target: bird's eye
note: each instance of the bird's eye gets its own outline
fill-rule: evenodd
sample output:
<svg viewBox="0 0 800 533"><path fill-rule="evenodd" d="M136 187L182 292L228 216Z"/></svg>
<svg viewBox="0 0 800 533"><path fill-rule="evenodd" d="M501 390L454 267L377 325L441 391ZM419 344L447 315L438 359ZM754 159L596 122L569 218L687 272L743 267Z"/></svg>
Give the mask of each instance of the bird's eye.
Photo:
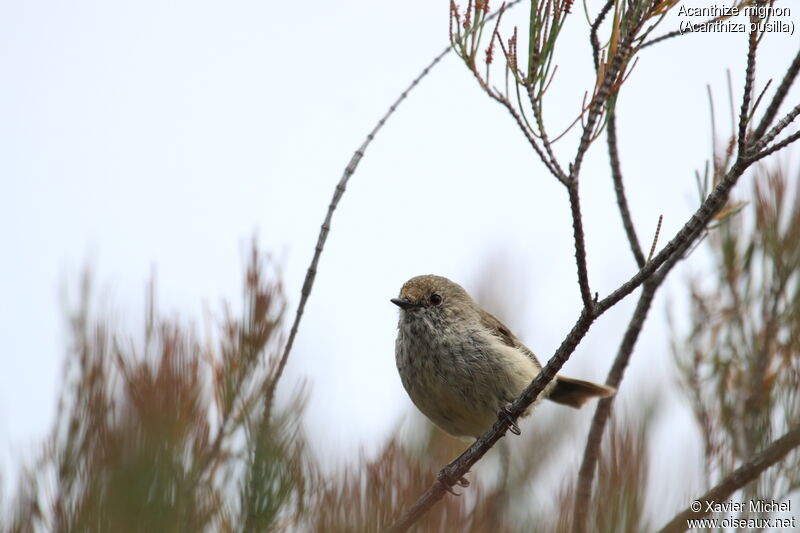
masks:
<svg viewBox="0 0 800 533"><path fill-rule="evenodd" d="M442 298L439 294L435 293L433 293L430 297L430 302L435 306L439 306L442 302Z"/></svg>

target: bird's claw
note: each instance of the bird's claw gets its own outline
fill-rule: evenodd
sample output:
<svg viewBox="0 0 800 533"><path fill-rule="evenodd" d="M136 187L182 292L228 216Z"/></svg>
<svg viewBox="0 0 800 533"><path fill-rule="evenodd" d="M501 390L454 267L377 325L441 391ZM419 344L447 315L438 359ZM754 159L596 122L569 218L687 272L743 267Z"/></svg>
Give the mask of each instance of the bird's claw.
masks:
<svg viewBox="0 0 800 533"><path fill-rule="evenodd" d="M517 424L514 421L511 415L511 404L507 404L498 412L498 416L506 422L508 426L508 430L512 433L516 435L521 435L521 431Z"/></svg>
<svg viewBox="0 0 800 533"><path fill-rule="evenodd" d="M445 489L452 494L456 496L460 496L460 493L455 492L452 487L457 484L461 487L468 487L470 484L468 480L464 477L462 477L455 479L447 473L440 471L437 475L437 479L442 483Z"/></svg>

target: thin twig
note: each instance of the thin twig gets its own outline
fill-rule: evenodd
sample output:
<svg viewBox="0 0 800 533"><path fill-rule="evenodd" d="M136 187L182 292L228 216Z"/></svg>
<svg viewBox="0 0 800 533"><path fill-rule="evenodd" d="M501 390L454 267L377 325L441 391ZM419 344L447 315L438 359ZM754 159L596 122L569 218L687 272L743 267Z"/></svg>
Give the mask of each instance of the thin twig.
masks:
<svg viewBox="0 0 800 533"><path fill-rule="evenodd" d="M757 26L753 23L749 36L749 43L745 76L745 82L741 107L739 117L738 140L738 150L737 154L739 158L744 157L747 144L747 128L755 74L755 63L757 46L759 41L757 37L758 33ZM754 16L751 16L751 23L755 22Z"/></svg>
<svg viewBox="0 0 800 533"><path fill-rule="evenodd" d="M569 183L568 189L570 206L573 225L573 235L576 263L578 271L578 282L582 300L585 309L590 311L594 308L594 303L589 282L585 243L585 238L583 228L583 219L580 207L580 199L577 179Z"/></svg>
<svg viewBox="0 0 800 533"><path fill-rule="evenodd" d="M710 490L693 501L700 504L701 512L695 512L689 507L680 512L661 529L658 533L679 533L687 530L687 519L700 518L709 515L708 508L710 504L727 500L731 495L757 477L768 468L783 459L787 454L800 445L800 425L790 430L738 468Z"/></svg>
<svg viewBox="0 0 800 533"><path fill-rule="evenodd" d="M505 107L514 119L519 128L550 173L564 185L568 186L567 177L559 165L551 149L546 153L538 143L523 111L520 113L506 96L500 91L489 86L478 71L476 65L465 61L468 67L473 74L479 85L487 94L491 98ZM508 63L511 61L510 53L507 49L498 35L498 42Z"/></svg>
<svg viewBox="0 0 800 533"><path fill-rule="evenodd" d="M567 177L559 167L555 167L550 163L546 154L538 144L525 123L523 117L519 114L510 101L497 91L490 88L484 84L479 77L479 83L491 98L503 105L512 116L530 144L550 173L564 185L568 186Z"/></svg>
<svg viewBox="0 0 800 533"><path fill-rule="evenodd" d="M583 229L582 214L580 208L578 178L582 161L593 139L593 131L610 94L615 85L615 81L623 66L630 50L630 43L635 33L633 29L620 44L609 68L605 71L602 84L596 94L587 118L575 158L569 169L569 184L568 188L573 226L574 243L579 285L584 308L591 312L595 304L592 298L588 275L586 260L585 239Z"/></svg>
<svg viewBox="0 0 800 533"><path fill-rule="evenodd" d="M651 247L648 257L647 261L649 262L652 258L656 248L662 225L663 219L663 213L659 218L656 230Z"/></svg>
<svg viewBox="0 0 800 533"><path fill-rule="evenodd" d="M593 98L576 154L575 158L570 168L569 179L575 179L579 174L583 159L593 139L595 126L607 103L607 99L617 85L616 82L622 68L628 58L631 48L631 42L638 28L634 28L626 36L619 45L610 65L604 72L602 83Z"/></svg>
<svg viewBox="0 0 800 533"><path fill-rule="evenodd" d="M764 158L786 147L794 142L800 138L800 131L799 131L789 136L765 150L759 153L749 157L750 162L754 162Z"/></svg>
<svg viewBox="0 0 800 533"><path fill-rule="evenodd" d="M491 98L504 106L513 117L519 128L550 173L563 184L567 186L567 178L557 161L550 145L546 146L547 154L536 140L534 133L529 125L525 116L516 110L514 106L502 92L489 86L488 80L482 77L474 61L465 58L465 63L473 74L479 85L487 94ZM496 26L492 38L497 37L498 43L508 63L512 63L511 51L507 50L498 32L498 28ZM520 2L522 0L515 0L504 5L500 11L492 14L486 21L490 20L496 16L501 15L508 9Z"/></svg>
<svg viewBox="0 0 800 533"><path fill-rule="evenodd" d="M776 125L753 146L752 151L757 152L761 150L787 127L800 113L800 104L798 104L784 117L776 123Z"/></svg>
<svg viewBox="0 0 800 533"><path fill-rule="evenodd" d="M693 34L694 31L689 32L685 32L680 30L675 30L654 38L644 43L640 46L640 50L645 48L656 44L662 41L687 34ZM693 26L693 30L703 24L707 24L705 23L698 23L697 25Z"/></svg>
<svg viewBox="0 0 800 533"><path fill-rule="evenodd" d="M332 216L345 190L347 182L356 169L367 148L386 122L408 95L419 83L453 48L449 45L433 59L398 97L368 135L358 150L354 153L336 187L318 236L318 240L311 263L308 268L301 292L301 296L285 347L273 377L265 393L265 402L267 417L270 413L276 386L280 379L287 363L304 311L305 306L310 295L313 285L319 260L329 233ZM491 21L505 10L520 2L522 0L512 0L505 5L503 10L494 13L485 20Z"/></svg>
<svg viewBox="0 0 800 533"><path fill-rule="evenodd" d="M774 95L759 124L753 133L754 139L759 140L764 134L774 119L779 109L790 89L800 70L800 51L799 49Z"/></svg>
<svg viewBox="0 0 800 533"><path fill-rule="evenodd" d="M601 400L598 404L589 434L578 479L573 510L573 533L581 533L586 530L588 505L591 495L592 483L604 429L612 408L614 397ZM657 276L659 281L649 280L644 284L644 289L628 327L606 383L614 388L618 388L634 346L645 320L657 288L666 276L665 271ZM616 132L616 116L613 107L608 113L607 139L611 170L619 210L630 246L637 264L641 268L646 262L631 219L624 188L618 150ZM662 217L660 219L648 262L652 257L661 226Z"/></svg>
<svg viewBox="0 0 800 533"><path fill-rule="evenodd" d="M538 105L534 96L533 90L530 86L526 86L526 89L537 124L539 131L539 135L542 141L543 146L550 158L553 168L557 171L558 175L557 177L563 178L562 183L566 182L566 175L560 166L552 148L551 142L546 132L540 106Z"/></svg>
<svg viewBox="0 0 800 533"><path fill-rule="evenodd" d="M600 26L610 10L610 9L614 4L614 0L607 0L606 4L603 7L598 14L591 26L590 36L590 40L592 47L594 67L596 72L599 67L599 53L600 45L597 35Z"/></svg>
<svg viewBox="0 0 800 533"><path fill-rule="evenodd" d="M760 105L762 101L764 96L771 85L773 79L769 79L759 94L755 101L753 105L752 111L749 120L752 120L753 116Z"/></svg>
<svg viewBox="0 0 800 533"><path fill-rule="evenodd" d="M624 187L618 150L616 127L616 116L614 108L609 111L607 127L607 141L610 164L618 208L631 249L638 267L642 267L645 263L643 252L631 218Z"/></svg>
<svg viewBox="0 0 800 533"><path fill-rule="evenodd" d="M333 214L344 192L348 181L356 169L367 148L392 114L408 95L430 71L452 48L448 46L432 60L400 95L367 136L365 140L352 157L344 171L335 189L324 220L321 226L313 257L306 274L294 320L283 352L273 377L266 391L266 397L265 404L268 417L271 410L275 389L283 373L297 333L304 309L312 289L315 278L320 257L329 233Z"/></svg>
<svg viewBox="0 0 800 533"><path fill-rule="evenodd" d="M750 166L751 161L736 161L692 216L659 253L633 276L610 294L597 303L596 310L599 314L604 312L636 289L660 267L664 264L676 253L683 253L686 248L684 244L694 242L702 233L715 215L726 203L732 188L744 172Z"/></svg>
<svg viewBox="0 0 800 533"><path fill-rule="evenodd" d="M716 167L716 162L718 150L717 149L717 131L714 100L712 90L710 84L706 84L707 95L709 102L710 118L712 131L711 132L711 142L712 148L711 152L715 167Z"/></svg>

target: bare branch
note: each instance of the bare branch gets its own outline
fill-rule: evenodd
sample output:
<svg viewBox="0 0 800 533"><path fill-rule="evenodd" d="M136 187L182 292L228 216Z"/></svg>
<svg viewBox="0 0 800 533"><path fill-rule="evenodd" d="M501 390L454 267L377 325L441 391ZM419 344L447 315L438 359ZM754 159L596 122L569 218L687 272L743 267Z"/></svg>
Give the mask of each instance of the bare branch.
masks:
<svg viewBox="0 0 800 533"><path fill-rule="evenodd" d="M750 115L750 107L755 74L755 66L756 50L759 42L757 26L754 23L749 35L749 43L745 76L745 82L742 103L739 118L738 141L738 157L741 158L745 155L745 151L747 146L747 127ZM755 22L755 15L751 15L751 23Z"/></svg>
<svg viewBox="0 0 800 533"><path fill-rule="evenodd" d="M691 243L700 235L716 213L722 208L727 201L730 191L752 161L737 161L729 170L693 215L667 245L648 263L626 282L598 303L597 313L601 313L611 307L638 287L660 267L670 259L682 247L684 251L687 242Z"/></svg>
<svg viewBox="0 0 800 533"><path fill-rule="evenodd" d="M768 468L783 459L787 454L800 445L800 426L796 426L733 472L710 490L694 500L701 503L702 508L701 512L693 512L691 508L684 509L662 528L658 533L679 533L686 530L688 519L705 517L708 513L706 502L720 502L726 500L735 492L756 478Z"/></svg>
<svg viewBox="0 0 800 533"><path fill-rule="evenodd" d="M596 72L599 67L599 55L600 43L597 34L600 26L614 4L614 0L607 0L606 3L598 14L591 26L590 41L592 46L594 67Z"/></svg>
<svg viewBox="0 0 800 533"><path fill-rule="evenodd" d="M553 151L552 148L551 142L546 131L540 105L537 102L532 89L529 85L526 89L537 124L538 129L544 148L549 156L553 167L557 172L557 177L562 183L566 183L566 175L561 168Z"/></svg>
<svg viewBox="0 0 800 533"><path fill-rule="evenodd" d="M765 135L760 139L757 142L753 148L753 152L757 152L761 150L787 127L800 113L800 104L798 104L784 117Z"/></svg>
<svg viewBox="0 0 800 533"><path fill-rule="evenodd" d="M482 79L478 75L476 71L472 71L478 79L480 84L491 98L503 105L512 116L530 144L550 173L564 185L568 187L568 179L559 166L552 165L547 156L539 145L524 121L523 117L518 113L511 102L497 91L493 90L484 84Z"/></svg>
<svg viewBox="0 0 800 533"><path fill-rule="evenodd" d="M628 240L633 254L637 264L640 268L645 265L645 259L631 218L624 187L619 158L616 131L616 117L615 110L611 109L609 112L607 128L607 140L610 163L615 192L619 211Z"/></svg>
<svg viewBox="0 0 800 533"><path fill-rule="evenodd" d="M283 352L276 371L266 392L265 405L268 413L270 412L276 387L284 370L294 342L305 307L313 286L320 257L329 233L333 214L344 192L348 181L356 169L367 148L389 118L408 95L430 71L453 48L449 46L434 58L399 96L367 136L365 140L352 157L344 171L335 189L324 220L321 226L313 257L306 274L294 320Z"/></svg>
<svg viewBox="0 0 800 533"><path fill-rule="evenodd" d="M607 103L609 95L618 88L618 78L623 67L627 62L631 49L631 43L639 27L631 29L621 42L609 66L603 74L603 80L592 101L574 161L570 167L569 179L573 180L578 178L583 159L594 137L595 127Z"/></svg>
<svg viewBox="0 0 800 533"><path fill-rule="evenodd" d="M665 40L684 35L694 33L694 31L690 32L683 32L680 30L675 30L654 38L646 42L641 45L640 50L658 43ZM707 24L708 22L704 23L699 23L693 26L693 30L699 28L703 24Z"/></svg>
<svg viewBox="0 0 800 533"><path fill-rule="evenodd" d="M573 533L581 533L586 530L586 518L594 474L599 455L599 449L606 423L611 412L614 397L601 400L598 404L587 441L582 465L579 473L574 505ZM606 382L610 386L618 388L636 341L643 325L656 291L666 273L658 275L658 283L652 280L647 282L630 322L615 360ZM617 145L615 112L613 108L609 110L607 129L608 148L613 181L619 210L631 249L640 269L646 262L630 216L622 178ZM660 216L655 238L647 262L651 259L654 252L663 217Z"/></svg>
<svg viewBox="0 0 800 533"><path fill-rule="evenodd" d="M800 50L798 50L781 83L776 90L775 94L759 124L753 133L754 139L759 140L764 134L774 119L789 90L800 71Z"/></svg>
<svg viewBox="0 0 800 533"><path fill-rule="evenodd" d="M657 226L653 240L648 256L647 261L651 260L655 251L660 233L662 225L663 219L663 213L659 218Z"/></svg>
<svg viewBox="0 0 800 533"><path fill-rule="evenodd" d="M568 187L570 206L573 224L573 234L575 250L575 256L578 273L578 279L581 296L583 302L584 308L591 311L594 307L594 303L588 279L588 271L586 258L585 239L583 228L583 222L580 207L580 200L577 180L572 180Z"/></svg>
<svg viewBox="0 0 800 533"><path fill-rule="evenodd" d="M767 149L755 155L750 157L750 161L754 162L764 158L784 148L793 143L800 138L800 131L798 131L779 142Z"/></svg>
<svg viewBox="0 0 800 533"><path fill-rule="evenodd" d="M593 480L599 456L599 448L607 421L611 413L615 396L599 400L593 419L584 452L582 464L579 472L573 511L573 533L583 533L587 526L587 516ZM641 331L650 308L657 289L666 276L660 275L644 284L643 290L625 333L614 362L606 381L607 385L618 389L631 356L636 342Z"/></svg>
<svg viewBox="0 0 800 533"><path fill-rule="evenodd" d="M602 83L594 97L584 128L574 161L569 167L569 184L568 188L573 224L575 255L578 271L579 285L584 308L593 313L595 303L592 298L588 277L582 217L580 209L578 178L583 159L593 139L595 126L607 104L608 97L617 86L616 81L628 58L631 42L639 28L632 28L621 42L612 60L611 64L604 74Z"/></svg>
<svg viewBox="0 0 800 533"><path fill-rule="evenodd" d="M688 240L664 264L655 274L644 283L643 290L625 333L616 357L607 377L606 384L615 388L619 388L637 340L645 321L656 292L672 269L685 255L685 251L693 244ZM603 399L598 403L587 440L582 463L579 472L574 504L574 512L573 533L586 531L588 506L591 496L591 490L599 454L599 449L607 422L610 416L615 396Z"/></svg>
<svg viewBox="0 0 800 533"><path fill-rule="evenodd" d="M664 266L659 275L664 275L682 258L684 253L697 239L716 213L726 204L731 190L748 166L747 162L737 161L688 221L659 254L658 254L632 277L600 302L594 303L591 308L584 307L577 321L559 347L539 374L507 410L508 416L514 421L530 406L563 366L598 317L653 276L659 268ZM469 470L507 431L509 422L504 418L499 418L492 427L477 440L458 458L443 468L438 479L412 507L402 515L389 530L394 533L405 531L421 516L431 508L453 485L454 481L464 476Z"/></svg>

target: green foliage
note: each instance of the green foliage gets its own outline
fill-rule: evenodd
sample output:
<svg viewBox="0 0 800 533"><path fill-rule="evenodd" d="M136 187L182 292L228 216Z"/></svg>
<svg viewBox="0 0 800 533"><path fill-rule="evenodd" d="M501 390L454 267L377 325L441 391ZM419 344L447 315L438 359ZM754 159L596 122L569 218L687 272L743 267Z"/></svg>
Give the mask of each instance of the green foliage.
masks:
<svg viewBox="0 0 800 533"><path fill-rule="evenodd" d="M605 124L605 111L614 107L617 93L634 66L636 56L652 33L677 4L676 0L646 0L634 2L614 2L610 9L610 23L602 45L597 33L600 23L591 26L591 37L595 56L596 80L589 99L575 105L575 119L560 132L548 135L544 118L545 109L544 96L553 83L558 68L557 55L559 37L568 20L583 21L589 20L588 10L585 19L578 14L573 15L574 0L531 0L527 30L515 27L504 35L500 25L506 9L518 1L503 3L494 21L489 11L489 2L484 0L470 0L463 11L451 0L450 9L450 40L454 51L474 75L479 85L492 98L506 107L530 141L539 138L550 159L554 159L550 145L560 139L577 124L594 124L589 138L593 141L600 135ZM497 54L502 53L502 87L492 82L492 65ZM589 121L591 114L598 115Z"/></svg>

